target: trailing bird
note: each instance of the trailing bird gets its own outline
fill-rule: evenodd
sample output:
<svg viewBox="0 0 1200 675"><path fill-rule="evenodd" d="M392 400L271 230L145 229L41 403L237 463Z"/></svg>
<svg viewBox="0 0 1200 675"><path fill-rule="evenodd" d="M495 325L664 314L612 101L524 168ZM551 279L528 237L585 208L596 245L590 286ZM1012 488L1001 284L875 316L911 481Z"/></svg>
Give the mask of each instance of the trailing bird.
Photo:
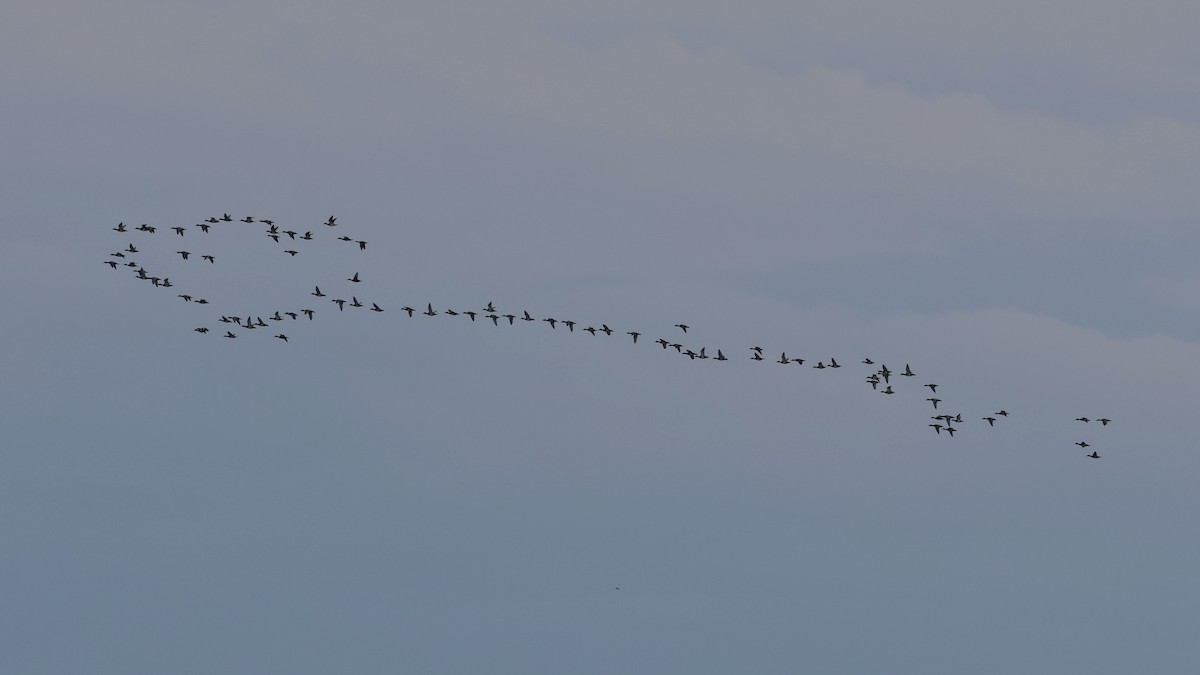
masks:
<svg viewBox="0 0 1200 675"><path fill-rule="evenodd" d="M229 338L236 338L237 336L230 331L227 331L224 337Z"/></svg>
<svg viewBox="0 0 1200 675"><path fill-rule="evenodd" d="M199 224L195 225L201 229L202 233L208 233L209 231L210 225L206 223L201 223Z"/></svg>
<svg viewBox="0 0 1200 675"><path fill-rule="evenodd" d="M318 297L325 297L326 294L322 293L319 288L319 286L316 286L314 291L311 295Z"/></svg>
<svg viewBox="0 0 1200 675"><path fill-rule="evenodd" d="M1107 426L1107 424L1113 421L1107 418L1100 418L1095 421L1099 421L1102 425L1103 426Z"/></svg>
<svg viewBox="0 0 1200 675"><path fill-rule="evenodd" d="M890 395L895 393L892 389L890 385L884 389L881 393Z"/></svg>
<svg viewBox="0 0 1200 675"><path fill-rule="evenodd" d="M596 332L596 328L590 326L582 330L590 333L591 335L595 336Z"/></svg>
<svg viewBox="0 0 1200 675"><path fill-rule="evenodd" d="M360 251L361 250L365 250L367 242L359 240L359 241L355 242L359 244Z"/></svg>
<svg viewBox="0 0 1200 675"><path fill-rule="evenodd" d="M717 357L714 359L720 361L724 361L728 360L723 354L721 350L719 348L718 351Z"/></svg>
<svg viewBox="0 0 1200 675"><path fill-rule="evenodd" d="M953 428L952 426L948 426L944 428L949 434L952 438L957 429Z"/></svg>
<svg viewBox="0 0 1200 675"><path fill-rule="evenodd" d="M681 324L675 324L674 327L679 327L685 333L687 333L688 326L684 324L680 323Z"/></svg>
<svg viewBox="0 0 1200 675"><path fill-rule="evenodd" d="M215 259L213 255L202 255L202 260L205 260L211 263L215 263Z"/></svg>
<svg viewBox="0 0 1200 675"><path fill-rule="evenodd" d="M1086 455L1087 457L1097 459L1101 458L1097 451L1093 451L1093 453Z"/></svg>
<svg viewBox="0 0 1200 675"><path fill-rule="evenodd" d="M1076 418L1076 421L1081 421L1086 423L1090 421L1089 418L1085 417Z"/></svg>
<svg viewBox="0 0 1200 675"><path fill-rule="evenodd" d="M209 332L209 329L206 327L198 327L194 329L192 329L196 332L198 332L202 334Z"/></svg>
<svg viewBox="0 0 1200 675"><path fill-rule="evenodd" d="M287 342L288 341L288 337L284 334L280 333L282 334L275 335L274 337L281 339L285 342Z"/></svg>
<svg viewBox="0 0 1200 675"><path fill-rule="evenodd" d="M185 302L191 302L192 300L192 296L190 295L185 294L181 294L176 297L182 298Z"/></svg>

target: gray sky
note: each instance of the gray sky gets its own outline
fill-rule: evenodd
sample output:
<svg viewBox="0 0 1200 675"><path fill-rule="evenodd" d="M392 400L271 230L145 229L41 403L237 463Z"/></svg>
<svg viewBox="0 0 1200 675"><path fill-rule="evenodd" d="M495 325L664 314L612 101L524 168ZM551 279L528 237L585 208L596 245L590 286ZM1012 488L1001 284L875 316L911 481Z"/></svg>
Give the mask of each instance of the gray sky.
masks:
<svg viewBox="0 0 1200 675"><path fill-rule="evenodd" d="M30 673L530 673L1195 673L1200 587L1192 422L1200 349L1195 251L1200 249L1200 82L1195 3L1016 2L590 3L516 2L17 3L0 11L0 202L4 463L0 476L0 671ZM251 225L188 233L183 241L219 255L211 267L178 260L169 230L223 213L269 219L320 238L292 259ZM613 326L613 337L446 317L405 317L400 305L478 310L491 300L502 310ZM287 345L262 333L225 341L215 317L302 307L315 301L317 320L291 328ZM178 284L213 303L202 309L101 264L131 240ZM723 349L732 362L694 362L652 344L689 323L688 345ZM920 373L883 397L865 384L864 356ZM386 313L342 312L307 295L314 283L384 305ZM953 440L932 432L925 381L965 420ZM157 235L112 233L117 222L160 226ZM364 253L330 240L342 231L371 242ZM802 368L773 364L780 351L810 360ZM979 418L1003 407L1013 414L991 429ZM807 368L833 356L847 367L834 371ZM1107 428L1072 421L1082 415L1116 420ZM750 362L749 345L764 346L768 361Z"/></svg>

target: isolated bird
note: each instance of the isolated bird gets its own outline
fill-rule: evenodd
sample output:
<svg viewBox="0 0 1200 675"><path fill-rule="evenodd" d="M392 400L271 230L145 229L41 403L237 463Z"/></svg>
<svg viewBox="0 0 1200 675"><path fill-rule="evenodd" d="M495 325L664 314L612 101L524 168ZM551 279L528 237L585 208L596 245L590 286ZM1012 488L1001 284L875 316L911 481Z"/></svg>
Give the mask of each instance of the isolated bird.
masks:
<svg viewBox="0 0 1200 675"><path fill-rule="evenodd" d="M198 332L202 334L209 332L209 329L206 327L198 327L194 329L192 329L196 332Z"/></svg>
<svg viewBox="0 0 1200 675"><path fill-rule="evenodd" d="M689 326L681 323L679 324L675 324L674 327L679 327L686 334Z"/></svg>
<svg viewBox="0 0 1200 675"><path fill-rule="evenodd" d="M280 333L282 334L275 335L274 337L281 339L285 342L287 342L288 341L288 337L284 334Z"/></svg>

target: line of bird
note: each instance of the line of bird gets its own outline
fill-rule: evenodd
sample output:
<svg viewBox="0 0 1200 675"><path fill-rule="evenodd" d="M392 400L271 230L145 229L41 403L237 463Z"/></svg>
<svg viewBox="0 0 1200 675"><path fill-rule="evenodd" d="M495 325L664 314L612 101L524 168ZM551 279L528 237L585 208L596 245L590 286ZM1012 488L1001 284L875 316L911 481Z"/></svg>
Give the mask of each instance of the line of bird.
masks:
<svg viewBox="0 0 1200 675"><path fill-rule="evenodd" d="M424 311L407 305L400 308L410 318L419 313L426 316L465 316L473 323L479 318L490 320L497 328L506 320L508 324L542 322L556 330L560 323L572 334L579 322L551 317L536 318L527 311L502 313L493 302L477 310L434 309L428 302ZM202 234L208 234L215 224L236 222L246 224L260 223L267 226L265 235L278 244L286 240L311 242L319 238L311 231L282 230L271 220L248 216L238 219L225 212L222 216L212 216L193 226ZM860 364L873 367L864 381L883 396L897 394L892 384L892 376L913 378L917 375L907 363L902 372L896 372L866 357ZM663 336L653 341L666 351L672 350L692 360L730 361L723 350L718 348L715 355L709 355L705 346L694 348ZM174 288L168 276L154 276L129 257L142 251L131 242L126 248L111 253L109 257L125 259L124 266L135 269L136 278L149 281L153 287ZM953 438L964 420L961 413L938 412L928 425L937 434ZM247 331L271 327L261 316L252 313L244 318L238 315L220 315L219 322L236 326ZM769 361L788 366L803 366L809 360L781 353L779 359L767 358L762 347L749 347L749 361ZM354 294L351 299L329 298L342 312L346 307L365 308L378 314L386 311L376 302L363 302ZM267 316L267 321L297 320L302 313L311 322L317 310L305 308L297 310L277 310ZM159 228L145 224L131 229L122 222L111 229L119 233L135 231L154 235ZM581 332L610 336L617 332L604 323L579 328ZM981 418L990 428L1009 417L1009 411L1002 409ZM937 383L924 383L932 395L926 399L935 411L941 411ZM809 365L815 370L842 369L835 357ZM336 240L356 244L359 251L366 251L367 241L343 235ZM202 305L210 304L207 299L184 293L177 296L186 302ZM624 332L636 345L643 332L631 330ZM168 228L181 238L190 230L180 225ZM318 298L330 297L317 285L309 295ZM200 254L200 261L215 264L215 254ZM194 253L179 249L176 253L184 261L190 260ZM345 280L353 284L363 283L358 271ZM327 227L338 227L337 217L331 216L322 224ZM686 335L690 326L682 322L672 325ZM289 336L281 331L273 336L284 342L289 342ZM223 337L234 340L239 335L228 328ZM295 258L301 251L284 248L283 253ZM1094 419L1105 428L1112 420L1102 417ZM207 326L193 328L196 333L205 334L211 332ZM105 264L116 270L119 265L117 261L106 260ZM1074 444L1085 449L1091 447L1085 440ZM1099 453L1094 450L1085 457L1100 459ZM1093 418L1079 417L1077 421L1089 423Z"/></svg>

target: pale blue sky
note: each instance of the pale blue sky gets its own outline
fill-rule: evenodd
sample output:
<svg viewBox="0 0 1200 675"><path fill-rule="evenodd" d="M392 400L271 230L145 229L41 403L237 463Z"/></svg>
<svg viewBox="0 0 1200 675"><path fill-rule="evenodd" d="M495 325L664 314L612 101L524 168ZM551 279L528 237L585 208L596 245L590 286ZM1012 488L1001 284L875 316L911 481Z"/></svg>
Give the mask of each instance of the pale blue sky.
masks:
<svg viewBox="0 0 1200 675"><path fill-rule="evenodd" d="M1200 79L1192 3L916 3L519 2L18 3L0 12L0 154L3 447L0 457L0 671L27 673L1195 673L1199 597L1193 413L1200 349L1195 251L1200 247ZM190 331L219 315L307 306L312 283L381 303L385 314L320 312L285 344L261 334L230 341ZM254 229L213 231L218 266L184 265L166 229L223 213L255 216L326 237L292 260ZM101 265L108 253L139 239L110 231L117 222L162 226L143 256L215 302L207 312ZM401 314L400 305L477 310L491 300L501 309L613 326L613 337ZM651 341L690 323L689 339L736 359L722 364L669 357ZM864 385L866 355L921 374L889 398ZM967 418L954 440L933 434L921 382ZM748 346L819 360L835 357L848 367L832 372L749 362ZM369 251L334 246L321 223L332 213ZM978 418L1001 407L1014 414L992 430ZM1082 415L1115 419L1105 430L1072 421ZM1104 458L1087 460L1078 441L1087 440Z"/></svg>

